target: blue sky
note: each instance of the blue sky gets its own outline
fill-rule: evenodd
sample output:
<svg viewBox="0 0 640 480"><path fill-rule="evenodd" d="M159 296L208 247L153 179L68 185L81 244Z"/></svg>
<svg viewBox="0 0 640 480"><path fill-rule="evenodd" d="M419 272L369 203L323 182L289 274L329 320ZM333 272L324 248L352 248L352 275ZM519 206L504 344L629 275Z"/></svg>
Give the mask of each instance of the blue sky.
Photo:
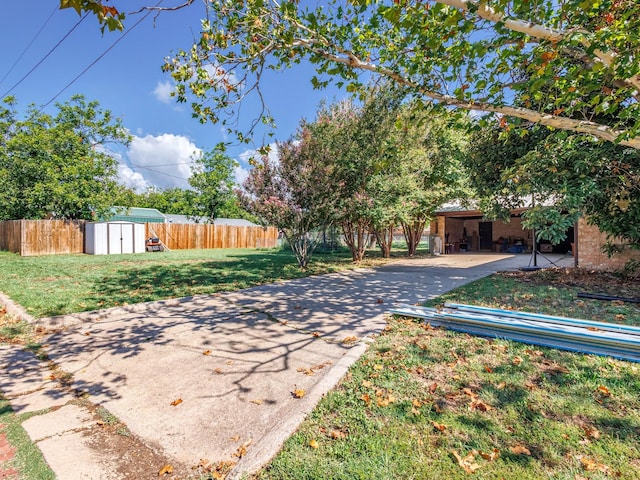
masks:
<svg viewBox="0 0 640 480"><path fill-rule="evenodd" d="M204 8L198 0L190 7L174 12L164 12L156 17L152 14L134 28L142 14L128 15L125 32L131 30L113 47L123 32L106 32L102 35L96 19L90 15L69 33L81 19L72 9L57 10L58 0L21 0L8 2L3 7L0 34L0 50L4 53L0 65L0 99L7 94L16 96L20 111L30 104L42 105L51 102L45 111L55 112L55 102L66 102L73 94L82 94L89 100L97 100L102 108L110 110L134 136L131 147L119 153L121 181L139 190L149 186L186 188L190 170L189 163L192 153L198 149L210 149L224 138L221 125L202 124L191 118L190 106L177 103L166 95L172 88L172 79L161 71L162 59L180 49L188 49L197 35ZM332 101L344 95L334 90L316 91L311 86L312 69L307 66L298 66L290 70L267 74L262 85L266 101L277 124L276 138L283 141L293 134L301 118L313 119L321 99ZM120 0L112 4L128 13L143 5L156 4L147 0ZM237 177L242 179L249 146L231 148L229 154L242 164ZM74 81L78 76L109 48L111 48L96 64ZM163 7L181 4L182 0L164 0ZM248 113L239 120L247 124L254 118ZM242 111L251 112L252 104L242 106ZM48 52L69 34L55 50L47 56ZM26 74L44 58L42 62L31 74Z"/></svg>

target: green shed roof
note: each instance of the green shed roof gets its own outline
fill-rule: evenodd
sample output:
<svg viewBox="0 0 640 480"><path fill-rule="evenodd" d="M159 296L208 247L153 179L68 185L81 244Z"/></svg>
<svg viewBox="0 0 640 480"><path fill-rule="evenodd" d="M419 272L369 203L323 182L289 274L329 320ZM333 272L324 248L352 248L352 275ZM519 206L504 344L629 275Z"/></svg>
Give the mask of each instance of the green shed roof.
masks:
<svg viewBox="0 0 640 480"><path fill-rule="evenodd" d="M143 223L165 223L166 219L164 215L159 210L152 208L128 207L120 207L116 206L111 209L112 213L108 220L111 221L125 221Z"/></svg>

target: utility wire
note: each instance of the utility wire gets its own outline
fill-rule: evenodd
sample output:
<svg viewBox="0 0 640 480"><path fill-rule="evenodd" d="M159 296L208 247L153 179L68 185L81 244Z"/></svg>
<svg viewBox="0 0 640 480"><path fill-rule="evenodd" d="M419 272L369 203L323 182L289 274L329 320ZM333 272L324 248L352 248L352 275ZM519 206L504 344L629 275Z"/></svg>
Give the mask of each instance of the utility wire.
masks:
<svg viewBox="0 0 640 480"><path fill-rule="evenodd" d="M44 23L26 47L13 64L5 74L0 81L1 85L7 77L13 70L15 67L24 56L29 49L40 34L46 26L58 9L59 7L56 5L51 13Z"/></svg>
<svg viewBox="0 0 640 480"><path fill-rule="evenodd" d="M49 105L62 93L73 84L109 52L134 29L152 13L151 9L146 14L141 17L131 28L127 30L116 40L101 54L79 74L59 91L46 103L40 107L39 111L41 111ZM155 6L156 7L163 3L164 0L160 0Z"/></svg>
<svg viewBox="0 0 640 480"><path fill-rule="evenodd" d="M41 64L55 51L58 47L88 16L88 11L63 37L39 62L20 79L5 93L0 98L4 98L20 84Z"/></svg>
<svg viewBox="0 0 640 480"><path fill-rule="evenodd" d="M187 165L191 165L197 163L193 161L189 161L191 162L182 162L166 164L154 164L153 167L163 167L172 166ZM133 165L133 166L142 168L146 168L146 167L134 164Z"/></svg>
<svg viewBox="0 0 640 480"><path fill-rule="evenodd" d="M153 168L136 165L134 165L133 164L134 168L139 168L151 171L152 172L170 177L178 179L185 181L189 181L186 178L156 170Z"/></svg>

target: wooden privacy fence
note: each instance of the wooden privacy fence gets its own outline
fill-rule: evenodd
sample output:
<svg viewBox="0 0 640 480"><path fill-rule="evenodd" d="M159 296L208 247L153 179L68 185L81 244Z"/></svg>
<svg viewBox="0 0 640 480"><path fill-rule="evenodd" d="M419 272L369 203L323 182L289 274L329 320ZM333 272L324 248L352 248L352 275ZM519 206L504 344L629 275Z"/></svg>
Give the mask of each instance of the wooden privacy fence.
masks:
<svg viewBox="0 0 640 480"><path fill-rule="evenodd" d="M85 220L12 220L0 222L0 250L5 250L25 256L83 253L84 249Z"/></svg>
<svg viewBox="0 0 640 480"><path fill-rule="evenodd" d="M172 224L146 223L146 238L157 237L170 249L252 248L272 248L277 246L278 231L273 227L212 225L208 224ZM84 253L85 249L85 220L12 220L0 222L0 250L8 251L25 256Z"/></svg>
<svg viewBox="0 0 640 480"><path fill-rule="evenodd" d="M206 224L172 224L146 223L147 238L157 236L170 250L187 249L239 248L273 248L277 246L278 232L275 227L243 226L218 225Z"/></svg>

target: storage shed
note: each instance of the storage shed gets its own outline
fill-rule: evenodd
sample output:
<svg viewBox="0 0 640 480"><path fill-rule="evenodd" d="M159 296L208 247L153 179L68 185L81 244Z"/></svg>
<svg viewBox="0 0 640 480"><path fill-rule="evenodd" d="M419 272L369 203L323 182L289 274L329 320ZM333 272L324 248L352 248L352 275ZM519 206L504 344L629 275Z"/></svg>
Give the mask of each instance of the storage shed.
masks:
<svg viewBox="0 0 640 480"><path fill-rule="evenodd" d="M94 255L109 254L120 254L141 253L145 252L145 225L140 223L126 222L115 221L113 222L87 223L85 229L85 253Z"/></svg>

